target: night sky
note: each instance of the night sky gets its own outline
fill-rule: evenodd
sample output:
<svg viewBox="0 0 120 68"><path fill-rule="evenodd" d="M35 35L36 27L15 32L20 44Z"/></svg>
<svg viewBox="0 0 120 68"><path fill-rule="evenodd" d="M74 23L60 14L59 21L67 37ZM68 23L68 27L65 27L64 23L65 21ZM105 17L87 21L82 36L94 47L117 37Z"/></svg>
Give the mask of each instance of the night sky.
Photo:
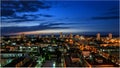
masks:
<svg viewBox="0 0 120 68"><path fill-rule="evenodd" d="M9 1L5 0L3 1L1 1L1 29L2 35L15 34L22 34L20 33L29 34L39 34L44 33L42 34L55 33L61 32L66 33L72 33L93 32L99 32L114 33L118 33L119 31L119 2L118 0L110 1L109 0L105 1L94 1L96 0L86 1L82 0L78 1L54 1L56 0L51 1L47 1L33 0L35 1L29 0L24 1L20 0L13 0Z"/></svg>

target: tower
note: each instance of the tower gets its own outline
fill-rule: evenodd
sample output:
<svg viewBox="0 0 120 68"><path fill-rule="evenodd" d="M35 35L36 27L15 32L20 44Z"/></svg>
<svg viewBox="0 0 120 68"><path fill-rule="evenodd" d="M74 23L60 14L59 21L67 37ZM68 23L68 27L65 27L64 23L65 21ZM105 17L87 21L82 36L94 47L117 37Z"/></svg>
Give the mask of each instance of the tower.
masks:
<svg viewBox="0 0 120 68"><path fill-rule="evenodd" d="M63 36L62 32L60 32L60 38L64 37Z"/></svg>
<svg viewBox="0 0 120 68"><path fill-rule="evenodd" d="M99 34L98 32L97 37L97 38L95 39L100 40L100 32Z"/></svg>
<svg viewBox="0 0 120 68"><path fill-rule="evenodd" d="M54 38L54 33L52 33L51 36L51 38Z"/></svg>
<svg viewBox="0 0 120 68"><path fill-rule="evenodd" d="M79 35L75 35L75 38L79 39L81 37Z"/></svg>
<svg viewBox="0 0 120 68"><path fill-rule="evenodd" d="M71 32L69 38L73 38L73 34Z"/></svg>
<svg viewBox="0 0 120 68"><path fill-rule="evenodd" d="M112 39L112 33L109 33L108 35L109 39Z"/></svg>
<svg viewBox="0 0 120 68"><path fill-rule="evenodd" d="M24 39L25 38L25 34L23 34L25 33L21 34L21 38Z"/></svg>

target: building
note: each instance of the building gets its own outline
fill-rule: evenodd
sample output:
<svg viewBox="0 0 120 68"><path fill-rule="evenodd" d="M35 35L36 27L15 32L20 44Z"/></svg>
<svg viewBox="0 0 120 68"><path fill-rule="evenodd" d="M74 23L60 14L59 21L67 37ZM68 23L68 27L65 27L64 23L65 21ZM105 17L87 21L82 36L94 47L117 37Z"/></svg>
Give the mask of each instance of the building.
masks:
<svg viewBox="0 0 120 68"><path fill-rule="evenodd" d="M65 36L67 35L63 35L63 38L67 37Z"/></svg>
<svg viewBox="0 0 120 68"><path fill-rule="evenodd" d="M81 37L79 35L75 35L75 38L79 39Z"/></svg>
<svg viewBox="0 0 120 68"><path fill-rule="evenodd" d="M98 32L97 37L97 38L95 39L100 40L100 32L99 34Z"/></svg>
<svg viewBox="0 0 120 68"><path fill-rule="evenodd" d="M25 34L21 34L21 38L24 39L25 38Z"/></svg>
<svg viewBox="0 0 120 68"><path fill-rule="evenodd" d="M39 34L39 38L42 38L41 34L40 36Z"/></svg>
<svg viewBox="0 0 120 68"><path fill-rule="evenodd" d="M112 39L112 33L109 33L108 35L109 39Z"/></svg>
<svg viewBox="0 0 120 68"><path fill-rule="evenodd" d="M52 33L51 36L51 38L54 38L54 33Z"/></svg>
<svg viewBox="0 0 120 68"><path fill-rule="evenodd" d="M63 37L63 33L61 31L60 33L60 37L58 38L62 38Z"/></svg>
<svg viewBox="0 0 120 68"><path fill-rule="evenodd" d="M69 38L73 38L73 34L71 33L70 32Z"/></svg>
<svg viewBox="0 0 120 68"><path fill-rule="evenodd" d="M85 40L85 37L81 35L79 38L81 40Z"/></svg>
<svg viewBox="0 0 120 68"><path fill-rule="evenodd" d="M48 38L48 35L46 35L45 38Z"/></svg>
<svg viewBox="0 0 120 68"><path fill-rule="evenodd" d="M38 38L39 38L39 34L36 34L35 37Z"/></svg>

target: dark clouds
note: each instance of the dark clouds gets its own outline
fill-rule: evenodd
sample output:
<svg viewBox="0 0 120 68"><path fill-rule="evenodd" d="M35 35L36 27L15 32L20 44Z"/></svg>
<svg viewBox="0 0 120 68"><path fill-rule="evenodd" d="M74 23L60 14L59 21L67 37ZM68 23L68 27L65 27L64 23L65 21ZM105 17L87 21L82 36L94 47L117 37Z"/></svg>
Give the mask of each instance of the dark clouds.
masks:
<svg viewBox="0 0 120 68"><path fill-rule="evenodd" d="M58 25L65 24L63 23L48 23L47 26L44 22L44 24L41 24L37 26L23 27L2 27L1 31L3 35L4 34L15 33L19 32L32 31L40 30L53 29L68 29L70 27L58 27ZM56 24L57 26L55 26ZM53 26L54 26L54 27L53 28Z"/></svg>
<svg viewBox="0 0 120 68"><path fill-rule="evenodd" d="M119 11L118 6L116 3L117 2L105 1L69 1L59 1L55 4L51 6L52 3L56 3L51 1L50 0L51 4L49 4L49 2L38 0L13 0L15 1L10 0L10 1L5 0L1 2L1 7L2 29L2 33L6 34L19 32L32 31L42 30L49 29L79 29L85 31L83 30L93 31L97 31L101 32L98 30L105 31L117 31L115 30L119 28L113 23L117 23L118 24L119 15ZM68 8L63 8L66 6ZM109 24L107 23L105 22L109 22ZM98 10L95 9L98 8ZM64 6L63 4L64 2ZM57 6L58 4L58 8ZM115 5L117 6L114 6ZM111 27L112 26L114 27ZM111 30L112 29L114 30Z"/></svg>
<svg viewBox="0 0 120 68"><path fill-rule="evenodd" d="M41 19L37 20L38 18L43 17L49 17L47 18L52 17L53 17L53 15L47 14L39 14L41 13L37 14L31 14L33 13L29 14L25 14L27 11L27 13L32 12L37 12L39 10L52 8L51 7L49 4L45 3L42 1L37 0L31 1L27 0L23 1L25 0L2 0L1 3L1 9L2 23L5 23L3 22L8 23L17 22L15 23L19 22L23 22L27 21L25 22L30 21L41 21ZM23 13L23 15L19 14L22 13ZM12 20L7 20L7 19L11 19ZM16 20L13 20L14 19Z"/></svg>
<svg viewBox="0 0 120 68"><path fill-rule="evenodd" d="M98 16L100 17L93 17L90 19L97 20L108 20L115 19L119 19L119 16L100 16L102 17Z"/></svg>
<svg viewBox="0 0 120 68"><path fill-rule="evenodd" d="M15 23L16 23L15 25L18 23L23 23L24 26L24 22L25 23L28 22L40 21L38 22L41 23L41 21L45 21L45 19L52 17L53 17L53 15L47 14L43 14L39 13L35 14L34 13L44 9L48 9L52 7L46 2L41 1L37 0L31 0L33 1L25 0L2 0L1 3L1 14L2 18L1 16L2 21L1 19L2 24L7 23L12 23L10 24ZM51 26L56 24L41 25L43 24L36 26L30 26L28 27L27 25L23 27L23 26L15 26L3 27L5 26L1 27L1 30L2 34L11 33L13 33L25 31L33 31L37 30L50 29L61 29L59 28L63 29L67 27L51 27ZM43 17L45 18L40 18ZM59 25L58 23L57 25ZM33 13L30 13L31 12Z"/></svg>
<svg viewBox="0 0 120 68"><path fill-rule="evenodd" d="M53 17L53 15L43 14L37 14L37 15L45 17Z"/></svg>
<svg viewBox="0 0 120 68"><path fill-rule="evenodd" d="M104 13L106 15L114 15L119 16L119 6L114 6L113 8L107 9L109 10Z"/></svg>
<svg viewBox="0 0 120 68"><path fill-rule="evenodd" d="M1 16L10 16L14 14L16 12L10 9L2 9L1 12Z"/></svg>
<svg viewBox="0 0 120 68"><path fill-rule="evenodd" d="M100 16L93 17L90 19L95 20L108 20L119 19L119 8L118 7L114 7L107 10L107 11Z"/></svg>
<svg viewBox="0 0 120 68"><path fill-rule="evenodd" d="M10 16L14 14L16 12L34 12L39 10L37 9L49 9L50 7L51 6L47 5L44 3L40 1L36 0L32 1L28 1L28 0L27 1L21 0L16 1L14 0L9 1L11 0L2 0L1 3L1 8L2 6L1 10L2 8L1 15L4 16Z"/></svg>
<svg viewBox="0 0 120 68"><path fill-rule="evenodd" d="M3 22L10 23L17 22L15 23L20 22L34 21L44 21L44 19L40 19L40 17L47 17L48 18L53 17L53 15L45 14L25 14L21 16L13 15L9 17L10 16L6 16L5 19L3 16L2 21ZM12 19L10 21L8 20L7 22L7 19Z"/></svg>

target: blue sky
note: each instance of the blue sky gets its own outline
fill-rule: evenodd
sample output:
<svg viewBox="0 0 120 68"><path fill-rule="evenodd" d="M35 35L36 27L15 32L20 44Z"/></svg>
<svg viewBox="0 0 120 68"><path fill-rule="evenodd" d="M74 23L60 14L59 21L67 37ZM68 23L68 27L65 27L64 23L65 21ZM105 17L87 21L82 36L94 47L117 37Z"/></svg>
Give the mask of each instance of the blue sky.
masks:
<svg viewBox="0 0 120 68"><path fill-rule="evenodd" d="M28 34L47 33L57 33L61 32L70 33L70 32L74 33L87 32L112 32L110 33L117 32L118 34L119 28L119 4L118 0L110 1L109 0L105 1L94 1L96 0L90 1L81 1L83 0L77 1L36 1L26 1L12 0L10 1L2 1L1 4L2 4L1 7L1 28L2 34L18 34L23 33Z"/></svg>

